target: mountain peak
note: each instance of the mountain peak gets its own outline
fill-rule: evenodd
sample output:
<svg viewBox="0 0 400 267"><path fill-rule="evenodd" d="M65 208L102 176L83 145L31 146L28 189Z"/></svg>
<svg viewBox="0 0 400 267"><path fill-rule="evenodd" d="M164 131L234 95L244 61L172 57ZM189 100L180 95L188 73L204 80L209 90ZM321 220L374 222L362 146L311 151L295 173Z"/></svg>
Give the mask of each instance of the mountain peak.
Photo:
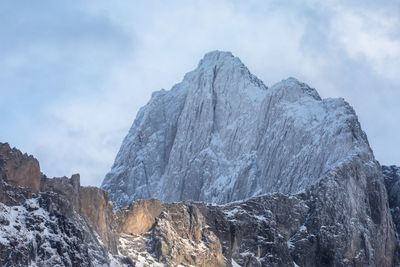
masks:
<svg viewBox="0 0 400 267"><path fill-rule="evenodd" d="M271 93L276 94L278 93L282 96L280 97L290 101L295 101L300 98L304 96L309 96L315 99L316 100L321 100L321 98L316 90L305 83L299 81L295 78L294 77L290 77L277 83L270 88L271 92Z"/></svg>
<svg viewBox="0 0 400 267"><path fill-rule="evenodd" d="M224 51L214 50L215 51L211 51L205 54L202 60L200 61L199 66L205 64L214 64L226 61L229 61L235 58L232 53L228 51Z"/></svg>
<svg viewBox="0 0 400 267"><path fill-rule="evenodd" d="M334 101L322 101L316 90L292 77L277 83L269 89L236 57L229 52L213 51L206 54L195 70L187 74L182 82L176 85L173 90L161 92L144 107L138 115L123 143L112 168L103 181L102 188L109 190L111 198L117 209L134 200L155 197L165 201L176 201L189 199L217 203L225 203L271 192L296 193L304 190L321 179L327 172L340 163L342 159L362 151L369 154L368 143L360 128L355 114L346 102L339 105ZM358 123L350 125L346 121L353 121ZM303 168L293 168L293 166L306 166Z"/></svg>
<svg viewBox="0 0 400 267"><path fill-rule="evenodd" d="M227 51L222 51L217 50L206 53L204 56L200 61L198 65L197 70L206 70L210 69L214 71L214 70L223 68L226 69L230 69L231 71L235 69L239 69L246 70L246 71L242 73L250 73L247 68L238 57L235 57L231 52Z"/></svg>
<svg viewBox="0 0 400 267"><path fill-rule="evenodd" d="M239 58L235 56L230 52L219 51L217 50L206 53L199 63L197 68L185 75L183 83L187 90L188 88L196 87L202 91L206 90L207 91L212 90L223 95L231 93L237 97L243 93L253 98L257 98L260 93L261 92L262 96L267 88L262 81L252 74ZM243 90L248 90L248 92L244 92Z"/></svg>

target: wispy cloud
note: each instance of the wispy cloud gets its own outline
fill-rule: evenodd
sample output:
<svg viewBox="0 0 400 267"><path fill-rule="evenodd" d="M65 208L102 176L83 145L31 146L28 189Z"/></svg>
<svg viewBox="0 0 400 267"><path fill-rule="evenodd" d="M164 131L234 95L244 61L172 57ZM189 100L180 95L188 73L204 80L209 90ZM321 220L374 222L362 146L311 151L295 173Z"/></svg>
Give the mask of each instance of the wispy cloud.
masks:
<svg viewBox="0 0 400 267"><path fill-rule="evenodd" d="M294 76L317 88L323 97L343 97L354 106L378 159L384 163L400 163L400 151L392 148L400 146L398 119L400 87L400 4L396 1L322 1L167 1L149 1L141 2L92 0L73 5L68 1L46 1L35 5L32 1L0 3L0 94L0 139L36 155L40 161L44 172L50 176L68 175L80 171L83 184L99 185L104 175L111 166L123 137L127 132L139 107L145 104L153 91L170 87L181 80L184 74L195 67L205 52L216 49L229 50L242 59L252 71L269 85L289 76Z"/></svg>

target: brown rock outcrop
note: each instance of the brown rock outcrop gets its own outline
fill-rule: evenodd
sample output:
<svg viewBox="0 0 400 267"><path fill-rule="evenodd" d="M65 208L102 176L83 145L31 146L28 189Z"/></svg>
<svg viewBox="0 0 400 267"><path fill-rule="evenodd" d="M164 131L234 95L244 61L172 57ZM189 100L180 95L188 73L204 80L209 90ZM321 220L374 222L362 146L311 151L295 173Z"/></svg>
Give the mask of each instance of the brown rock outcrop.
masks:
<svg viewBox="0 0 400 267"><path fill-rule="evenodd" d="M226 266L221 244L219 239L207 224L207 221L197 205L203 205L199 203L194 204L190 202L180 203L165 203L155 199L139 200L134 202L128 207L124 208L117 212L117 222L120 235L120 244L119 249L121 254L130 258L135 261L144 261L150 265L155 262L160 262L165 263L169 266L177 266L181 264L195 266Z"/></svg>
<svg viewBox="0 0 400 267"><path fill-rule="evenodd" d="M226 259L223 254L223 248L220 239L216 236L217 232L213 231L210 226L210 222L204 217L198 206L200 203L183 202L179 203L164 204L164 210L157 219L150 234L150 240L149 244L150 250L159 262L166 262L175 265L181 264L186 265L215 267L220 266L227 266Z"/></svg>
<svg viewBox="0 0 400 267"><path fill-rule="evenodd" d="M80 187L80 174L73 174L70 178L64 177L48 178L40 172L39 162L33 156L25 154L15 148L11 149L7 143L0 143L0 202L10 206L23 204L27 199L37 196L37 193L52 192L64 197L67 201L63 207L68 207L68 213L76 212L77 214L81 215L97 234L101 240L107 247L111 253L117 253L117 236L113 210L111 202L109 202L107 192L101 189L93 187Z"/></svg>
<svg viewBox="0 0 400 267"><path fill-rule="evenodd" d="M131 203L130 206L122 209L117 213L118 227L118 232L122 233L131 234L142 234L150 230L156 221L156 218L160 215L163 210L163 203L157 199L151 199L147 200L139 200Z"/></svg>
<svg viewBox="0 0 400 267"><path fill-rule="evenodd" d="M25 154L15 148L11 148L8 143L0 143L0 178L5 181L10 185L29 188L32 192L37 193L40 189L40 182L42 175L40 169L39 162L33 156Z"/></svg>
<svg viewBox="0 0 400 267"><path fill-rule="evenodd" d="M104 190L100 189L96 187L80 187L79 195L81 212L88 221L92 227L98 234L100 238L106 245L112 254L117 254L118 251L117 246L118 240L118 236L116 230L116 226L112 204L108 199L108 192Z"/></svg>
<svg viewBox="0 0 400 267"><path fill-rule="evenodd" d="M101 240L107 247L111 253L117 253L117 235L112 204L109 200L107 191L94 187L84 187L80 186L80 174L73 174L70 179L66 177L56 178L50 178L43 177L41 185L41 191L43 192L50 191L65 196L69 201L75 211L83 216L92 228L98 235Z"/></svg>
<svg viewBox="0 0 400 267"><path fill-rule="evenodd" d="M188 265L195 266L232 266L233 260L242 266L293 266L291 238L295 233L301 230L310 210L304 195L291 195L273 194L221 206L189 201L174 203L165 203L155 199L136 201L129 206L117 212L117 221L120 232L119 252L135 261L142 261L149 265L155 262L164 263L168 266Z"/></svg>

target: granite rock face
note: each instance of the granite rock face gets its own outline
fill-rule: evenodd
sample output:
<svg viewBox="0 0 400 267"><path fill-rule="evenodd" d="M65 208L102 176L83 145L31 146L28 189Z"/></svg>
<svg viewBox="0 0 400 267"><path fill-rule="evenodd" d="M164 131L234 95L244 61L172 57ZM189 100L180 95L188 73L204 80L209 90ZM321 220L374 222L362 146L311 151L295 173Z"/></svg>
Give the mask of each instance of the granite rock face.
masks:
<svg viewBox="0 0 400 267"><path fill-rule="evenodd" d="M382 174L376 167L378 163L373 161L365 163L361 159L356 157L329 172L323 179L308 190L309 201L311 211L305 223L308 233L300 233L292 237L292 243L297 244L300 251L307 251L307 255L314 255L317 263L307 262L310 257L293 257L299 266L394 266L397 247L393 223L391 217L386 194L386 190L382 181ZM316 236L316 243L309 240L311 236ZM309 242L303 239L307 238Z"/></svg>
<svg viewBox="0 0 400 267"><path fill-rule="evenodd" d="M393 166L382 166L383 176L384 174L386 189L387 187L389 206L391 211L392 217L395 227L397 233L397 237L400 244L400 167L392 165Z"/></svg>
<svg viewBox="0 0 400 267"><path fill-rule="evenodd" d="M164 90L154 93L148 104L140 110L128 134L125 138L112 168L103 181L102 188L110 192L110 197L117 209L127 205L134 200L155 197L164 201L196 200L217 203L226 203L272 192L293 193L303 192L318 181L331 170L345 161L362 154L367 161L374 160L366 136L361 129L354 111L343 99L321 99L315 90L293 78L288 79L268 88L245 67L241 61L230 53L216 51L205 55L195 70L185 75L184 80L169 91Z"/></svg>

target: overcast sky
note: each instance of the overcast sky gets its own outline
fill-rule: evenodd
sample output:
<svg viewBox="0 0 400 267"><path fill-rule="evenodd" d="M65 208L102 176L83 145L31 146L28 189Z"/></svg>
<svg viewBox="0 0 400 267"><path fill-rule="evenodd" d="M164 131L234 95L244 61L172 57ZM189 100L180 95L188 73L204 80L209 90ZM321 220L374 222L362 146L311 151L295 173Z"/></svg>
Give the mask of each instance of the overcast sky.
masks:
<svg viewBox="0 0 400 267"><path fill-rule="evenodd" d="M185 73L193 69L205 53L211 50L227 50L239 57L268 87L291 75L317 89L322 97L343 97L354 107L377 158L383 164L400 164L400 1L222 1L110 1L106 0L80 1L30 1L0 1L0 142L7 142L39 159L42 171L50 177L80 173L83 185L99 185L112 164L123 138L134 120L138 108L146 104L154 90L170 89L172 85L181 81Z"/></svg>

